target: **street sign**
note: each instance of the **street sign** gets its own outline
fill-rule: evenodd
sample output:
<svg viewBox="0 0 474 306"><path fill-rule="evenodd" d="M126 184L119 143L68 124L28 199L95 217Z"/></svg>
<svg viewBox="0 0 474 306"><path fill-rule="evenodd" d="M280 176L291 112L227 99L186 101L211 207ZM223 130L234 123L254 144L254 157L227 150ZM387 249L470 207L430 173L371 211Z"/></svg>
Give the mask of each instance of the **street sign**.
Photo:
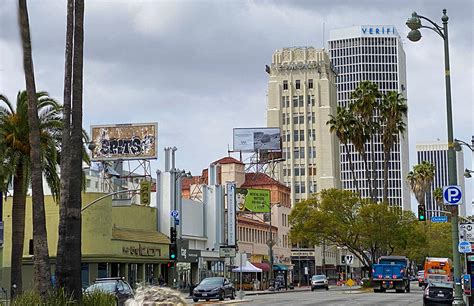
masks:
<svg viewBox="0 0 474 306"><path fill-rule="evenodd" d="M456 185L453 185L449 186L445 186L443 189L443 194L444 204L447 205L457 205L461 204L462 198L462 191L461 186Z"/></svg>
<svg viewBox="0 0 474 306"><path fill-rule="evenodd" d="M350 278L349 278L346 283L349 287L351 287L356 283Z"/></svg>
<svg viewBox="0 0 474 306"><path fill-rule="evenodd" d="M431 218L431 222L438 223L443 223L448 221L448 217L446 216L432 216Z"/></svg>
<svg viewBox="0 0 474 306"><path fill-rule="evenodd" d="M345 258L345 263L348 265L352 265L354 260L354 255L346 255Z"/></svg>
<svg viewBox="0 0 474 306"><path fill-rule="evenodd" d="M175 218L175 219L179 218L179 211L176 210L172 210L170 213L171 217Z"/></svg>
<svg viewBox="0 0 474 306"><path fill-rule="evenodd" d="M471 253L472 251L472 247L470 242L466 241L460 241L458 247L460 253Z"/></svg>
<svg viewBox="0 0 474 306"><path fill-rule="evenodd" d="M459 229L460 239L462 241L466 241L474 243L474 223L464 223L459 225Z"/></svg>

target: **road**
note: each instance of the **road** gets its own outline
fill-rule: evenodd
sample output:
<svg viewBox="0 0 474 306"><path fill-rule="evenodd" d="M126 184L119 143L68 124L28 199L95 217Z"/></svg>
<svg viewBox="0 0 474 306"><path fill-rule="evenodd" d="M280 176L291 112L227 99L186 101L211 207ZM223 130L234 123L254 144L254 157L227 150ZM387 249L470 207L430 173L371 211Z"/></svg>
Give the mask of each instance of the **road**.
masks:
<svg viewBox="0 0 474 306"><path fill-rule="evenodd" d="M422 290L413 281L410 293L398 293L392 292L380 293L366 292L359 290L354 291L328 290L330 291L321 290L298 292L289 292L246 297L247 303L240 303L240 305L267 305L276 306L280 305L284 306L299 305L365 305L370 306L375 305L392 306L405 305L422 306ZM233 305L239 304L226 300L224 304ZM204 304L212 303L214 304L217 302L208 302ZM201 301L199 304L203 304Z"/></svg>

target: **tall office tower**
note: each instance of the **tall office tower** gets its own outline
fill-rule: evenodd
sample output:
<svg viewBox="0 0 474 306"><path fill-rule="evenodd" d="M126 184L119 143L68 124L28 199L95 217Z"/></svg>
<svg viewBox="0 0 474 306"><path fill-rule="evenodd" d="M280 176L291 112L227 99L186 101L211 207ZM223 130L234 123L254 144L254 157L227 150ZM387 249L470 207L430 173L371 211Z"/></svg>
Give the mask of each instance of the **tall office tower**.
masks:
<svg viewBox="0 0 474 306"><path fill-rule="evenodd" d="M433 190L437 188L442 188L449 185L448 180L448 147L447 143L427 143L425 144L416 144L417 159L419 164L425 161L427 161L433 164L436 169L431 191L427 193L425 199L426 203L427 217L429 219L433 216L446 215L439 212L444 210L437 204L433 196ZM464 165L463 152L461 151L456 152L457 178L457 185L461 186L462 190L465 190ZM459 208L459 214L466 217L466 206L471 204L465 203L465 195L463 194L462 204Z"/></svg>
<svg viewBox="0 0 474 306"><path fill-rule="evenodd" d="M324 189L340 186L339 177L339 144L334 135L329 132L329 127L325 124L329 119L329 114L334 114L336 109L336 96L335 75L327 53L312 47L294 47L279 49L273 54L271 66L266 68L269 74L267 116L267 127L280 127L282 134L282 148L285 161L280 164L276 172L280 181L291 188L291 203L308 198L312 194Z"/></svg>
<svg viewBox="0 0 474 306"><path fill-rule="evenodd" d="M336 81L338 105L345 107L351 102L351 94L358 86L361 81L370 81L376 83L383 94L389 91L399 91L406 99L406 68L405 55L400 37L394 26L387 25L371 26L362 25L330 31L329 50L332 64L338 73ZM409 169L408 133L406 132L404 137L400 137L392 149L391 160L389 166L389 192L388 197L390 205L403 208L405 210L410 210L410 194L406 180L406 176ZM380 202L383 198L383 148L380 135L375 135L374 140L374 147L367 143L366 148L369 163L370 175L372 175L372 153L374 150L376 173L377 177L376 184L378 190L377 197ZM348 146L354 165L361 193L364 198L369 198L369 187L366 182L366 175L363 161L352 145ZM342 188L349 190L356 190L344 147L342 145L340 151L341 176Z"/></svg>

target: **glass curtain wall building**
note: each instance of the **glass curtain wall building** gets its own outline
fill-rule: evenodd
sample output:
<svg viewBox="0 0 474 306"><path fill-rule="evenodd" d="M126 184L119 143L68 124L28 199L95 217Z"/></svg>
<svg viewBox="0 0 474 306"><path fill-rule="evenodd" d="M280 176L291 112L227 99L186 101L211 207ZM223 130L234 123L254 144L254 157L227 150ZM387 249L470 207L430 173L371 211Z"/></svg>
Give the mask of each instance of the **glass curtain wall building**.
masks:
<svg viewBox="0 0 474 306"><path fill-rule="evenodd" d="M351 100L351 94L358 86L361 81L370 81L377 84L382 94L392 91L399 91L406 99L406 68L405 55L400 37L395 27L388 25L364 25L340 29L330 30L329 51L332 64L338 74L336 79L337 89L337 101L339 106L347 107ZM388 197L390 205L410 210L410 195L406 180L406 176L409 170L408 141L408 132L401 138L399 134L398 140L393 147L389 167L389 192ZM383 148L380 135L375 135L372 148L369 141L365 147L367 152L369 169L372 176L372 152L375 152L376 185L378 190L377 198L380 202L383 197ZM367 184L364 164L362 159L351 143L349 149L354 165L356 175L361 193L364 198L369 198L369 188ZM342 187L347 190L356 190L350 169L345 149L341 144L340 151L341 179Z"/></svg>

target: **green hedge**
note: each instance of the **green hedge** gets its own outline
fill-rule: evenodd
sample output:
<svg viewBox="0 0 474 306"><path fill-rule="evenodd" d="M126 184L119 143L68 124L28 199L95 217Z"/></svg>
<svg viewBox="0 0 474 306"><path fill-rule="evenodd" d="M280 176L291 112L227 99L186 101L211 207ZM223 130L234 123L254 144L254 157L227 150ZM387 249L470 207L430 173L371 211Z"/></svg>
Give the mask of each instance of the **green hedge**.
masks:
<svg viewBox="0 0 474 306"><path fill-rule="evenodd" d="M83 298L82 303L79 303L73 299L70 295L67 295L62 289L50 291L45 298L41 298L39 294L33 291L25 292L14 299L11 304L13 306L61 306L65 305L98 306L115 306L117 302L115 296L111 294L98 291L90 293L83 294Z"/></svg>

